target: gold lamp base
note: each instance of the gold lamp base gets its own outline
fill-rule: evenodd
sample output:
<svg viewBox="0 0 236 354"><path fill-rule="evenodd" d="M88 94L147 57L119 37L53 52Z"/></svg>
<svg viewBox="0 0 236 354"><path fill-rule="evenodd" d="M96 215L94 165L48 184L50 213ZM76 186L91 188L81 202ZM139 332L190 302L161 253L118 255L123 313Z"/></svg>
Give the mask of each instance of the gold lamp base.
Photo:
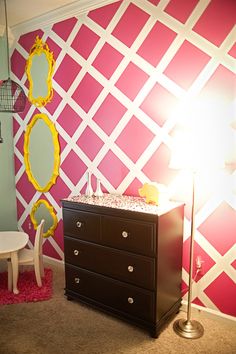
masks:
<svg viewBox="0 0 236 354"><path fill-rule="evenodd" d="M203 327L198 321L192 320L179 319L174 322L173 327L174 330L179 336L190 339L195 339L199 338L203 335L204 331L204 329Z"/></svg>

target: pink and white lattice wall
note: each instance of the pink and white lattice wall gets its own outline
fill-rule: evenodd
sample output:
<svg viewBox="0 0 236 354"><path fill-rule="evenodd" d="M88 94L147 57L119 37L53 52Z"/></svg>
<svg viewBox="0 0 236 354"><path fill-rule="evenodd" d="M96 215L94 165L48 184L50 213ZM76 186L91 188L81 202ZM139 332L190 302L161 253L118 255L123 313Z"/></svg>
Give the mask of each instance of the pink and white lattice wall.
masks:
<svg viewBox="0 0 236 354"><path fill-rule="evenodd" d="M37 34L44 39L54 53L56 67L53 78L54 99L41 110L29 104L23 114L14 115L15 166L18 220L19 227L29 233L33 243L34 233L29 228L29 214L33 204L39 199L46 199L53 207L59 221L54 237L46 238L44 244L44 254L59 260L63 259L63 235L61 206L60 199L83 192L86 184L86 171L90 170L93 175L92 183L95 188L95 177L100 178L103 190L112 193L137 195L139 186L148 181L154 181L168 185L172 198L186 201L183 265L183 288L188 280L188 254L190 230L189 224L191 203L189 186L182 171L173 170L168 167L171 153L172 136L180 114L184 114L183 108L191 96L205 98L209 95L224 107L223 112L204 133L210 137L220 119L231 137L236 135L234 96L235 92L236 22L236 2L232 0L172 0L168 1L152 0L126 0L115 2L84 14L72 17L38 30L20 35L12 54L12 77L24 86L27 93L28 84L25 73L25 62ZM236 198L235 193L236 165L231 156L230 165L209 181L209 176L200 182L197 204L195 255L202 256L204 274L195 279L193 290L194 303L236 317L236 244ZM23 160L23 145L26 126L36 112L45 112L54 123L59 134L60 150L60 174L50 191L43 194L35 190L26 175ZM219 146L229 139L222 134Z"/></svg>

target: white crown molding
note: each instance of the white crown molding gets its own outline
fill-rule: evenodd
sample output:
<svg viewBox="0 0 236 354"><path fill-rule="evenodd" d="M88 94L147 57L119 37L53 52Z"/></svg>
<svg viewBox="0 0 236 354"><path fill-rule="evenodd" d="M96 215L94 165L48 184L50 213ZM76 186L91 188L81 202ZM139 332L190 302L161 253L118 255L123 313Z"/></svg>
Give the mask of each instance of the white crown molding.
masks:
<svg viewBox="0 0 236 354"><path fill-rule="evenodd" d="M77 1L46 13L40 16L33 18L32 19L18 24L11 27L11 29L15 38L19 37L22 34L26 33L42 28L49 27L56 23L71 17L80 15L92 10L118 1L119 0L77 0Z"/></svg>

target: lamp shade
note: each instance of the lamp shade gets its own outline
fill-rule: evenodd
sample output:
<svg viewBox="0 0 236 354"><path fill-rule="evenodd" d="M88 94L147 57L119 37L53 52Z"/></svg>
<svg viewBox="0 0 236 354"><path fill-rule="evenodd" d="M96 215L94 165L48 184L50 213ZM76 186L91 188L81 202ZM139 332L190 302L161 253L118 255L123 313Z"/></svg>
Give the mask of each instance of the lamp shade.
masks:
<svg viewBox="0 0 236 354"><path fill-rule="evenodd" d="M175 136L173 137L172 152L169 167L175 169L189 169L195 171L200 170L213 169L217 169L224 168L224 151L221 151L219 142L214 136L214 134L207 136L204 132L198 136L197 131L187 129L183 129L176 132Z"/></svg>

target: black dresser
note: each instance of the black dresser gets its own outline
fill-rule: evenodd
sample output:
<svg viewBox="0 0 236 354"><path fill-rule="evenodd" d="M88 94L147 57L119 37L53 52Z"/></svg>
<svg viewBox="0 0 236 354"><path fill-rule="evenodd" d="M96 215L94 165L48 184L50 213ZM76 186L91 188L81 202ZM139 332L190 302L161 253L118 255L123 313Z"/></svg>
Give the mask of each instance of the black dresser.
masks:
<svg viewBox="0 0 236 354"><path fill-rule="evenodd" d="M179 310L181 299L182 246L183 240L183 221L184 205L175 203L169 203L158 207L146 204L142 198L106 194L102 197L92 197L80 196L62 199L64 230L65 274L65 294L68 299L75 299L103 310L120 318L147 329L153 337L157 337L161 328L168 318Z"/></svg>

